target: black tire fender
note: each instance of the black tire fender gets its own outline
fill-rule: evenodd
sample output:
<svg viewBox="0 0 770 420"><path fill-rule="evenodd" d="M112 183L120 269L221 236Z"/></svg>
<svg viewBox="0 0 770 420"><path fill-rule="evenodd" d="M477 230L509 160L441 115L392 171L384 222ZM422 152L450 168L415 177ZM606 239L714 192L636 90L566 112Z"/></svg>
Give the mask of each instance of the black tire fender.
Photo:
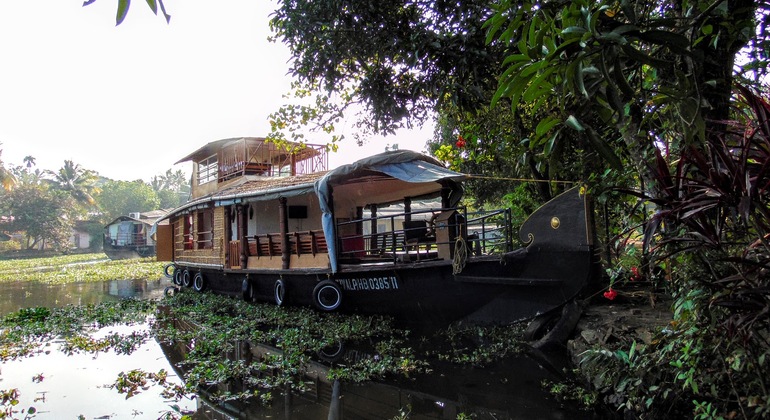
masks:
<svg viewBox="0 0 770 420"><path fill-rule="evenodd" d="M329 280L323 280L316 285L313 291L313 303L320 311L330 312L338 309L342 302L342 291L339 285L335 281Z"/></svg>
<svg viewBox="0 0 770 420"><path fill-rule="evenodd" d="M185 287L190 287L191 285L191 280L190 271L187 269L185 269L182 274L182 285Z"/></svg>
<svg viewBox="0 0 770 420"><path fill-rule="evenodd" d="M174 274L176 270L176 266L174 263L170 263L165 265L163 271L164 271L164 275L168 278L173 278Z"/></svg>
<svg viewBox="0 0 770 420"><path fill-rule="evenodd" d="M180 267L175 267L173 275L173 283L178 286L182 286L182 279L184 270Z"/></svg>
<svg viewBox="0 0 770 420"><path fill-rule="evenodd" d="M197 272L194 277L192 282L192 286L195 291L197 292L201 292L205 290L206 286L206 281L205 277L202 272Z"/></svg>
<svg viewBox="0 0 770 420"><path fill-rule="evenodd" d="M274 301L277 306L281 306L285 303L286 299L286 284L282 279L278 279L274 284L273 290L274 292Z"/></svg>

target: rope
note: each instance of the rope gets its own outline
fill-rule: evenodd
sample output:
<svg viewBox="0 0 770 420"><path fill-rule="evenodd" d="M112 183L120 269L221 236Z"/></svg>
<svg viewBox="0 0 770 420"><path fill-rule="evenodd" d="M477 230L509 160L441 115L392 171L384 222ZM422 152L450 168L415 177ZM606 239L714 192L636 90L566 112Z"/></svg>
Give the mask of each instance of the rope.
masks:
<svg viewBox="0 0 770 420"><path fill-rule="evenodd" d="M479 179L500 180L527 182L559 183L574 184L581 182L581 181L552 180L543 180L527 178L520 178L498 177L484 176L480 175L468 174L469 178Z"/></svg>
<svg viewBox="0 0 770 420"><path fill-rule="evenodd" d="M453 261L453 274L457 274L461 273L465 266L467 261L468 253L467 246L465 241L460 235L455 242L455 249Z"/></svg>

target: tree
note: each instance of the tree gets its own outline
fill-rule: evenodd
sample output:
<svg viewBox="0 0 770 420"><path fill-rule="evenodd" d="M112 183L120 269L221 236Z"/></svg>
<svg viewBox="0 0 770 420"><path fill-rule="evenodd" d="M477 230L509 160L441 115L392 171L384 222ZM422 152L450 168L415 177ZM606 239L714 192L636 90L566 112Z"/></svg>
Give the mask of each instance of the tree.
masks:
<svg viewBox="0 0 770 420"><path fill-rule="evenodd" d="M359 122L358 127L377 133L391 133L397 128L421 123L432 116L434 110L450 104L465 109L480 109L487 106L490 98L486 94L494 89L502 58L502 49L485 44L486 36L481 24L494 13L487 1L476 0L459 2L387 1L376 2L292 1L282 1L270 22L277 35L290 49L294 57L290 71L297 80L297 90L307 95L314 90L321 92L320 99L308 107L284 106L282 112L274 114L274 128L294 130L294 124L318 123L328 131L347 108L354 104L363 106L367 114ZM339 107L329 107L337 100Z"/></svg>
<svg viewBox="0 0 770 420"><path fill-rule="evenodd" d="M0 185L2 185L3 189L9 192L13 187L15 183L15 178L10 171L6 169L2 160L2 149L0 149Z"/></svg>
<svg viewBox="0 0 770 420"><path fill-rule="evenodd" d="M50 182L57 188L68 193L78 204L85 206L91 206L95 204L94 195L101 191L95 185L98 178L94 172L83 168L79 165L70 160L65 160L64 165L58 172L46 171L51 178Z"/></svg>
<svg viewBox="0 0 770 420"><path fill-rule="evenodd" d="M587 183L599 200L624 199L616 191L625 191L659 206L655 216L623 207L616 220L638 218L663 265L674 268L666 289L677 298L677 328L634 365L649 372L627 372L630 356L617 367L622 385L637 384L618 404L663 416L679 411L701 417L768 415L770 407L766 385L770 303L768 276L770 269L767 180L770 164L768 149L770 107L744 89L745 103L735 100L736 81L761 88L761 78L767 76L770 35L766 30L770 5L746 0L629 2L580 0L554 1L442 2L354 2L285 0L276 13L271 25L295 56L291 70L304 90L320 89L327 98L340 97L342 108L289 108L274 125L280 129L311 120L332 123L347 104L361 103L369 113L369 128L384 132L435 113L439 119L434 151L462 169L494 172L494 166L529 167L535 177L555 179L562 174ZM645 261L641 271L651 274L653 266Z"/></svg>
<svg viewBox="0 0 770 420"><path fill-rule="evenodd" d="M69 206L66 193L48 188L44 185L34 185L24 184L13 190L9 195L4 205L11 216L10 231L25 231L27 249L32 249L43 243L51 245L58 250L66 250L69 245L69 240L74 222L71 206Z"/></svg>
<svg viewBox="0 0 770 420"><path fill-rule="evenodd" d="M31 169L32 166L35 166L36 162L35 163L36 159L33 156L29 155L24 157L23 161L28 169Z"/></svg>
<svg viewBox="0 0 770 420"><path fill-rule="evenodd" d="M150 185L160 199L160 208L173 208L177 207L185 202L189 199L191 189L189 181L183 171L179 170L173 172L169 168L164 175L156 175L151 180Z"/></svg>
<svg viewBox="0 0 770 420"><path fill-rule="evenodd" d="M144 212L158 209L160 201L157 195L153 190L151 186L140 180L132 181L119 181L109 180L103 186L100 194L97 198L97 204L102 209L104 216L106 222L121 216L127 215L132 212Z"/></svg>
<svg viewBox="0 0 770 420"><path fill-rule="evenodd" d="M430 150L459 170L492 178L557 179L573 180L587 179L590 171L602 173L607 166L590 153L583 157L567 156L571 151L592 151L586 138L571 142L539 139L549 131L542 123L553 118L552 111L530 106L518 110L488 109L498 87L498 77L503 68L507 44L489 38L486 23L495 13L496 8L487 1L435 2L410 1L360 2L320 1L283 1L270 22L278 37L289 46L294 56L291 72L297 79L296 90L301 98L307 96L315 89L320 91L315 102L303 105L285 105L271 117L274 131L270 137L287 138L275 132L286 130L294 134L302 124L314 124L329 132L350 105L361 104L366 111L357 128L376 133L391 133L395 128L419 124L432 116L437 118L437 128ZM472 182L480 200L496 200L511 186L510 181L487 181ZM545 200L552 195L547 183L539 183L533 188ZM456 147L458 136L464 139L465 146L460 150Z"/></svg>

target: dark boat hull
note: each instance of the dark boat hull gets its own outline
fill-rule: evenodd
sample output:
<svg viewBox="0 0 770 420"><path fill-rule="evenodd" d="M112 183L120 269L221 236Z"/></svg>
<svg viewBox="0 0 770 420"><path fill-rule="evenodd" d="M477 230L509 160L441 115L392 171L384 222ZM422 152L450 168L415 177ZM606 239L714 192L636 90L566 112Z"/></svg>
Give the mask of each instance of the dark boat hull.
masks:
<svg viewBox="0 0 770 420"><path fill-rule="evenodd" d="M155 246L115 246L104 244L103 251L110 259L114 260L131 259L155 256L156 252Z"/></svg>
<svg viewBox="0 0 770 420"><path fill-rule="evenodd" d="M299 272L295 270L260 272L226 271L208 268L179 266L176 282L182 286L184 269L188 271L186 283L190 288L201 291L206 290L256 301L315 307L322 310L392 316L404 322L416 324L452 322L464 319L483 324L508 324L528 319L556 308L578 294L588 282L590 274L590 253L566 252L562 254L550 252L548 258L553 259L549 266L568 267L572 275L556 277L557 273L542 269L542 261L533 255L520 262L503 263L499 256L470 261L459 274L454 274L452 261L425 262L395 266L359 266L333 274L325 270ZM327 284L330 279L341 294L339 305L331 309L323 304L318 289L321 283ZM540 266L538 273L530 273L530 267ZM276 296L276 286L284 290ZM203 280L195 284L197 275Z"/></svg>

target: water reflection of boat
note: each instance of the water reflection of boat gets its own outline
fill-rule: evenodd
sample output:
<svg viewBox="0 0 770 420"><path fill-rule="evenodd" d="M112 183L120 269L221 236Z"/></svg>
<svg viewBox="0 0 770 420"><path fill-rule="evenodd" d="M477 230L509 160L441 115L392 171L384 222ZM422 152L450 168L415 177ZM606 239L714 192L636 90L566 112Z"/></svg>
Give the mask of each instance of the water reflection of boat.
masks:
<svg viewBox="0 0 770 420"><path fill-rule="evenodd" d="M170 223L157 229L158 260L174 261L174 281L179 285L281 304L313 305L321 310L386 314L419 321L468 319L484 323L509 323L529 318L558 307L581 291L593 273L591 213L585 196L578 187L565 192L535 211L519 229L523 247L514 250L509 210L474 213L459 204L466 175L448 170L431 157L409 151L385 152L327 172L325 148L295 144L279 147L258 137L214 141L179 161L193 161L192 201L164 216Z"/></svg>
<svg viewBox="0 0 770 420"><path fill-rule="evenodd" d="M431 363L432 373L413 375L407 379L358 383L346 383L329 379L329 371L334 365L358 363L368 358L373 360L378 357L373 344L361 347L348 345L329 350L343 350L332 361L322 361L323 357L309 363L302 375L295 380L305 385L302 391L273 390L273 403L265 405L256 400L213 402L210 396L222 392L236 394L250 390L242 381L233 381L200 390L197 410L193 419L258 419L262 418L347 419L393 419L407 413L410 419L457 419L460 414L480 419L560 419L574 417L577 409L560 405L541 385L544 380L557 381L564 379L540 366L535 360L522 355L507 358L483 369L454 365L448 362ZM241 360L249 364L280 353L279 349L265 344L239 341L223 357L234 361ZM161 345L166 356L180 378L185 376L184 360L191 347L191 343L178 341ZM190 324L180 323L177 328L193 328Z"/></svg>

